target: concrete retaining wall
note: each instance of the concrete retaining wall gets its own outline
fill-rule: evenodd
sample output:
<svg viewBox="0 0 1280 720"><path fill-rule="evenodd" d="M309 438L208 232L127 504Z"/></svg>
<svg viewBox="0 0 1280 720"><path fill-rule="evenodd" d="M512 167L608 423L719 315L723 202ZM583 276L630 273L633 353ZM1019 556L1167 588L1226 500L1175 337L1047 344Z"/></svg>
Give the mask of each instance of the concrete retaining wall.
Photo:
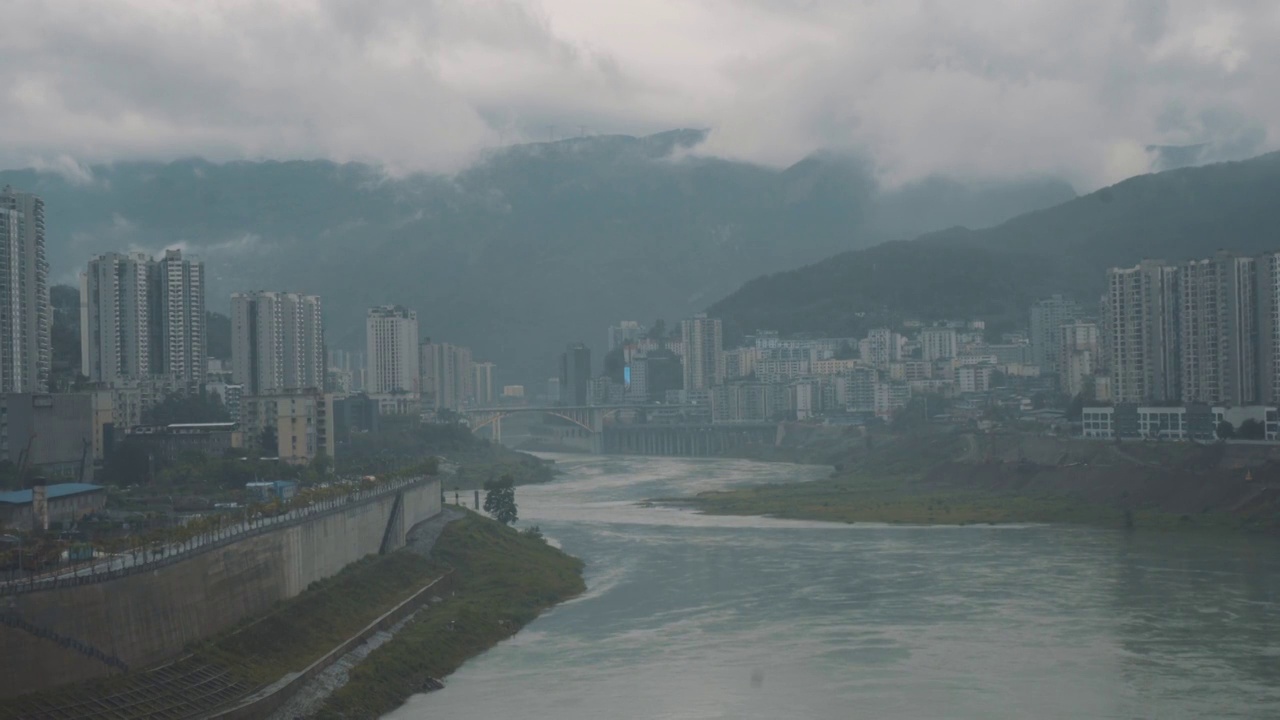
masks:
<svg viewBox="0 0 1280 720"><path fill-rule="evenodd" d="M283 528L201 553L179 563L101 583L25 594L5 599L5 609L32 624L78 640L120 658L132 668L149 666L179 655L187 645L225 629L247 617L266 611L273 603L297 595L311 583L333 575L352 562L379 550L397 497L394 492ZM18 628L0 627L0 698L107 675L110 667ZM403 489L401 529L388 545L392 549L404 546L404 529L440 512L440 481L436 479Z"/></svg>

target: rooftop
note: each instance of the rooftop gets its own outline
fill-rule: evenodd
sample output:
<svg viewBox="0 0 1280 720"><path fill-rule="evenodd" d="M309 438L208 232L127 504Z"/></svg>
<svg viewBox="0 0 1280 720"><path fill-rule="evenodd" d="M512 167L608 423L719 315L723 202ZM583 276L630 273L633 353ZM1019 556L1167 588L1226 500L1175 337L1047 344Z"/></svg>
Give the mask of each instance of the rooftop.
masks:
<svg viewBox="0 0 1280 720"><path fill-rule="evenodd" d="M63 483L47 485L47 498L52 499L85 493L104 490L104 486L82 483ZM33 493L31 489L0 493L0 504L27 504L33 502Z"/></svg>

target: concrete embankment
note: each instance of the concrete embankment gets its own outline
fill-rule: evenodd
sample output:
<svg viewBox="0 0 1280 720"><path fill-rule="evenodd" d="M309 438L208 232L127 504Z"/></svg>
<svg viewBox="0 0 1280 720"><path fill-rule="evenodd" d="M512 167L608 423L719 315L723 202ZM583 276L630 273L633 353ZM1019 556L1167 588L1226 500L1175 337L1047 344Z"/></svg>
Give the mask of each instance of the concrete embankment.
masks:
<svg viewBox="0 0 1280 720"><path fill-rule="evenodd" d="M178 563L98 583L5 597L0 613L23 620L23 627L0 624L0 698L100 677L115 671L112 665L53 638L73 639L78 646L92 648L106 656L116 658L132 669L159 663L180 654L188 644L229 628L247 617L265 612L275 602L296 596L311 583L329 577L364 556L405 546L406 529L440 512L440 481L432 479L302 520L275 530L211 549Z"/></svg>
<svg viewBox="0 0 1280 720"><path fill-rule="evenodd" d="M427 601L440 601L454 589L454 578L451 574L444 583L433 583L428 592L421 592L370 625L374 632L367 630L313 665L313 671L285 681L288 687L278 688L278 694L286 698L270 716L268 720L288 720L312 716L331 694L347 683L352 669L367 657L370 653L393 639L418 613L428 611ZM406 540L408 550L428 558L435 543L447 524L463 518L465 512L445 507L441 513L413 527ZM255 710L264 711L274 703L265 696ZM260 713L244 717L262 717L264 712Z"/></svg>

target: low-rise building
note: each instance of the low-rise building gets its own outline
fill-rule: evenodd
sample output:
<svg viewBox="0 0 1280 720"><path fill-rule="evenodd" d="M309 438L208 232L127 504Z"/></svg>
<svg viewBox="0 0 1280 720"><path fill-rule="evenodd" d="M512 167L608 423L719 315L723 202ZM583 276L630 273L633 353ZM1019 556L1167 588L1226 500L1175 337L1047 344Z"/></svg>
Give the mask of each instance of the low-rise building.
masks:
<svg viewBox="0 0 1280 720"><path fill-rule="evenodd" d="M235 422L214 422L210 423L178 423L166 425L136 426L127 431L127 440L146 448L154 463L161 465L175 462L185 453L200 453L222 457L229 449L244 447L243 436Z"/></svg>
<svg viewBox="0 0 1280 720"><path fill-rule="evenodd" d="M978 365L964 365L957 368L957 382L960 393L978 393L985 392L991 389L991 379L995 372L995 366L991 364L982 364Z"/></svg>
<svg viewBox="0 0 1280 720"><path fill-rule="evenodd" d="M908 382L932 378L933 363L916 360L892 362L888 367L888 375L891 380Z"/></svg>
<svg viewBox="0 0 1280 720"><path fill-rule="evenodd" d="M899 410L907 405L911 397L910 386L904 382L879 382L874 385L874 401L873 410L876 415L883 418L890 418Z"/></svg>
<svg viewBox="0 0 1280 720"><path fill-rule="evenodd" d="M380 414L386 416L417 416L423 411L423 404L419 395L398 392L396 393L368 394L370 398L376 403Z"/></svg>
<svg viewBox="0 0 1280 720"><path fill-rule="evenodd" d="M333 400L334 424L337 441L348 442L353 434L379 430L379 419L381 415L377 401L364 392Z"/></svg>
<svg viewBox="0 0 1280 720"><path fill-rule="evenodd" d="M262 481L246 483L245 488L246 494L254 500L261 502L270 502L275 501L286 502L296 496L298 491L298 482L286 480L276 480L274 481Z"/></svg>
<svg viewBox="0 0 1280 720"><path fill-rule="evenodd" d="M718 423L759 422L774 420L784 416L789 416L794 411L791 386L784 384L745 381L714 387L710 394L710 400L712 421Z"/></svg>
<svg viewBox="0 0 1280 720"><path fill-rule="evenodd" d="M85 483L64 483L36 487L31 489L0 493L0 524L5 528L22 531L30 531L37 528L47 529L57 523L71 523L102 510L106 504L106 491L104 487Z"/></svg>
<svg viewBox="0 0 1280 720"><path fill-rule="evenodd" d="M333 396L315 389L285 391L278 394L248 397L243 399L244 428L249 440L260 443L269 429L273 430L279 459L290 464L307 464L323 453L333 459L335 452L335 442Z"/></svg>
<svg viewBox="0 0 1280 720"><path fill-rule="evenodd" d="M111 383L113 421L116 428L128 428L143 424L143 414L160 403L170 394L185 392L187 387L175 377L155 376L142 379L117 379Z"/></svg>
<svg viewBox="0 0 1280 720"><path fill-rule="evenodd" d="M1280 410L1273 406L1211 406L1203 404L1190 404L1182 406L1139 406L1131 404L1118 404L1113 407L1085 407L1082 411L1082 437L1096 439L1152 439L1181 441L1192 440L1206 442L1220 439L1219 429L1225 421L1237 429L1248 420L1263 425L1263 439L1274 441L1280 438Z"/></svg>
<svg viewBox="0 0 1280 720"><path fill-rule="evenodd" d="M204 389L207 395L211 398L216 394L219 400L227 410L228 415L232 421L239 421L241 413L241 405L244 394L244 386L238 384L218 382L210 382L205 384Z"/></svg>

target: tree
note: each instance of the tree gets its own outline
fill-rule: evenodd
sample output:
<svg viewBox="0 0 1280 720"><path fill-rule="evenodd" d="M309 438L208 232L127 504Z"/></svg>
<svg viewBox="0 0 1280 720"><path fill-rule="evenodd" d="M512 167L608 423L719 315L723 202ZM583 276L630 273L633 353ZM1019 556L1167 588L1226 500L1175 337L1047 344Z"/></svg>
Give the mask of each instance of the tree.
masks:
<svg viewBox="0 0 1280 720"><path fill-rule="evenodd" d="M436 410L436 422L440 424L451 425L456 425L461 423L462 419L462 415L456 411L447 407L443 407Z"/></svg>
<svg viewBox="0 0 1280 720"><path fill-rule="evenodd" d="M1085 402L1085 394L1082 392L1074 396L1066 409L1065 416L1068 421L1078 422L1082 420L1083 409Z"/></svg>
<svg viewBox="0 0 1280 720"><path fill-rule="evenodd" d="M487 480L484 485L486 493L483 508L491 517L505 525L510 525L518 520L514 491L514 481L510 475L503 475L499 480Z"/></svg>
<svg viewBox="0 0 1280 720"><path fill-rule="evenodd" d="M605 354L603 361L603 367L604 373L609 379L618 384L623 384L626 364L625 354L623 346L618 346Z"/></svg>
<svg viewBox="0 0 1280 720"><path fill-rule="evenodd" d="M1254 419L1246 419L1241 424L1236 433L1236 436L1241 439L1256 440L1263 440L1266 436L1266 429L1264 424Z"/></svg>
<svg viewBox="0 0 1280 720"><path fill-rule="evenodd" d="M332 462L326 452L320 451L309 464L306 475L309 479L317 482L323 480L329 473L332 468Z"/></svg>
<svg viewBox="0 0 1280 720"><path fill-rule="evenodd" d="M228 360L231 356L231 322L228 316L220 313L208 311L206 316L207 354L213 357Z"/></svg>
<svg viewBox="0 0 1280 720"><path fill-rule="evenodd" d="M265 426L259 437L259 450L262 457L278 457L279 453L277 430L274 426Z"/></svg>
<svg viewBox="0 0 1280 720"><path fill-rule="evenodd" d="M196 394L168 393L162 402L143 412L143 424L165 425L180 423L226 422L230 420L229 414L217 393L207 394L203 393Z"/></svg>
<svg viewBox="0 0 1280 720"><path fill-rule="evenodd" d="M149 483L151 479L151 458L147 449L141 444L127 439L116 447L107 458L101 476L102 481L109 484L120 486Z"/></svg>
<svg viewBox="0 0 1280 720"><path fill-rule="evenodd" d="M1233 424L1228 421L1224 420L1217 425L1217 435L1219 439L1233 439L1236 435L1236 430Z"/></svg>

